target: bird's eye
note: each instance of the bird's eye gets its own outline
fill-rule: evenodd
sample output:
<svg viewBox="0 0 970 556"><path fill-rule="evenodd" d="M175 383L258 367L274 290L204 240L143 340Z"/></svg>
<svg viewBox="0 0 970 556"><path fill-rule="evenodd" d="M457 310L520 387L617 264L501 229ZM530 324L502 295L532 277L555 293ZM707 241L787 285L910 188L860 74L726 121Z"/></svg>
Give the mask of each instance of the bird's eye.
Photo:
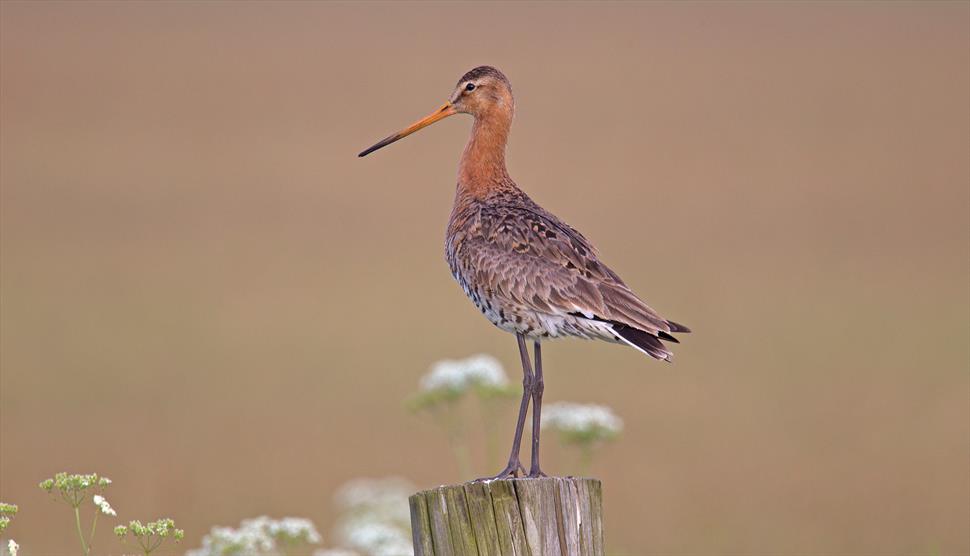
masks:
<svg viewBox="0 0 970 556"><path fill-rule="evenodd" d="M465 88L466 91L473 91L476 87L474 83L468 83Z"/></svg>

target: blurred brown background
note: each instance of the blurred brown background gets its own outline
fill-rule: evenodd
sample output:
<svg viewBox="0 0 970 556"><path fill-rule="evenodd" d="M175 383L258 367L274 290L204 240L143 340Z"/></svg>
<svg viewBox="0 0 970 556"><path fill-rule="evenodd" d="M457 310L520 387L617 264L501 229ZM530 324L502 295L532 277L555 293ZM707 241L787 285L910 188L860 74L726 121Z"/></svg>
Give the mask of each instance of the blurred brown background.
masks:
<svg viewBox="0 0 970 556"><path fill-rule="evenodd" d="M503 69L514 83L518 112L509 152L511 174L536 200L590 236L610 264L655 308L693 328L670 367L614 345L564 340L546 347L547 399L608 403L627 421L623 438L600 455L594 470L605 482L608 544L615 554L967 554L970 513L970 3L610 4L38 3L0 3L2 62L2 334L0 499L22 507L9 531L29 555L76 553L70 511L48 499L35 484L56 471L100 472L115 480L107 496L124 518L174 516L193 547L208 527L263 513L311 517L328 538L335 486L356 476L402 475L423 486L459 480L442 435L425 421L405 414L403 400L434 360L485 352L497 355L518 381L515 341L486 322L453 283L443 259L443 236L468 119L455 117L363 160L355 153L441 104L462 72L485 62ZM549 472L572 472L550 440ZM105 526L99 552L119 550ZM442 454L430 462L413 445Z"/></svg>

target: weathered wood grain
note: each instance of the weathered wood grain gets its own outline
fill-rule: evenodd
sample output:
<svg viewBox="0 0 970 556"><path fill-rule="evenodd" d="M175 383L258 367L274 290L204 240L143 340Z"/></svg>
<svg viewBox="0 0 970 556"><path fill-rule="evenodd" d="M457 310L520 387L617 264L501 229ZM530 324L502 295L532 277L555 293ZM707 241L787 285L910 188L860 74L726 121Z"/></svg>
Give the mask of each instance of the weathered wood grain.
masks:
<svg viewBox="0 0 970 556"><path fill-rule="evenodd" d="M496 528L499 535L500 554L509 554L531 556L519 511L518 501L513 480L489 482L488 488L491 498L496 524Z"/></svg>
<svg viewBox="0 0 970 556"><path fill-rule="evenodd" d="M603 556L602 509L602 492L600 480L580 478L540 478L486 481L444 486L420 492L410 498L412 532L415 554L419 556Z"/></svg>
<svg viewBox="0 0 970 556"><path fill-rule="evenodd" d="M412 519L412 536L414 547L415 556L434 556L434 551L432 540L432 533L430 517L428 510L427 499L423 496L412 496L409 500L410 508Z"/></svg>
<svg viewBox="0 0 970 556"><path fill-rule="evenodd" d="M463 484L469 513L470 519L477 545L479 556L487 556L491 554L501 554L498 531L490 494L483 482Z"/></svg>
<svg viewBox="0 0 970 556"><path fill-rule="evenodd" d="M448 510L444 491L444 487L424 492L427 503L428 515L430 520L432 533L431 554L438 556L454 556L456 552L452 540L448 517ZM412 532L414 529L414 514L412 514Z"/></svg>

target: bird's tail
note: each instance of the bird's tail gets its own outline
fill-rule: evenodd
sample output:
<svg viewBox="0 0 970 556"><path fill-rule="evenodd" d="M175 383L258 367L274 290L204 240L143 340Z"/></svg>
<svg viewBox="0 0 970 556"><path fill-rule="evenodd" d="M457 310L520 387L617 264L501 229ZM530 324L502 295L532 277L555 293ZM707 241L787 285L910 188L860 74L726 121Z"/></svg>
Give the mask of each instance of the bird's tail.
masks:
<svg viewBox="0 0 970 556"><path fill-rule="evenodd" d="M675 333L690 333L691 331L687 326L677 323L673 321L667 320L666 322L670 329L670 332Z"/></svg>
<svg viewBox="0 0 970 556"><path fill-rule="evenodd" d="M661 340L680 343L675 337L661 329L656 335L615 321L611 325L613 330L621 340L642 352L657 359L668 361L672 361L673 354ZM671 331L689 333L690 329L680 324L670 321L666 321Z"/></svg>

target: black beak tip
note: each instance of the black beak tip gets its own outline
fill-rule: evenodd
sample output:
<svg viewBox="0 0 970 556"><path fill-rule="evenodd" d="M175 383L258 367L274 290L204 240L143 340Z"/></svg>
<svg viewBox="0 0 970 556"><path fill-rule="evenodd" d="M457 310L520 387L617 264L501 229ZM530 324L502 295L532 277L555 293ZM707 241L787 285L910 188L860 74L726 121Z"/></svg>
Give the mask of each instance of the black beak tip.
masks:
<svg viewBox="0 0 970 556"><path fill-rule="evenodd" d="M391 141L384 140L368 148L361 152L356 156L363 157L387 145Z"/></svg>

